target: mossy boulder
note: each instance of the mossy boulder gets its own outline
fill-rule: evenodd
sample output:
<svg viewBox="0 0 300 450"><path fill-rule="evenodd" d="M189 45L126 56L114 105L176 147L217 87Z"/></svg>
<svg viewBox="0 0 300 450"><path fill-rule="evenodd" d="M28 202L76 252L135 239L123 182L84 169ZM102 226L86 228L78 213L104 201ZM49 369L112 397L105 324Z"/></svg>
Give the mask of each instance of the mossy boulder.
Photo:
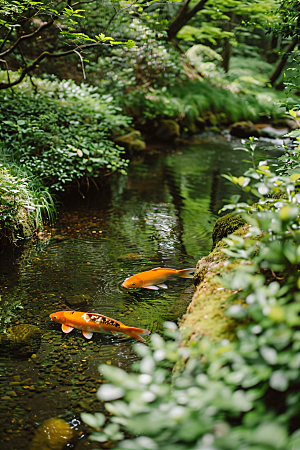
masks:
<svg viewBox="0 0 300 450"><path fill-rule="evenodd" d="M206 126L210 127L214 127L217 126L218 122L218 120L215 114L210 111L207 111L202 117L205 122Z"/></svg>
<svg viewBox="0 0 300 450"><path fill-rule="evenodd" d="M36 352L40 345L42 334L41 330L37 326L29 324L24 324L20 325L16 325L11 327L6 330L6 333L0 333L0 353L7 353L12 354L16 356L23 357L27 357Z"/></svg>
<svg viewBox="0 0 300 450"><path fill-rule="evenodd" d="M189 305L186 313L180 322L180 326L182 345L184 346L188 341L197 339L204 335L208 336L213 342L217 342L223 339L231 340L235 339L237 329L241 326L245 326L245 320L241 319L236 319L226 316L226 311L229 306L238 303L243 304L245 300L238 298L238 292L235 292L222 286L219 276L234 269L239 265L238 259L229 265L228 260L228 256L221 250L228 245L222 239L232 233L241 236L245 235L248 229L247 222L240 216L234 216L229 214L217 220L213 232L213 238L214 242L212 251L208 256L204 257L197 263L194 278L194 284L196 288L192 301Z"/></svg>
<svg viewBox="0 0 300 450"><path fill-rule="evenodd" d="M114 142L118 145L125 148L128 152L145 150L146 146L146 143L142 140L141 136L141 132L137 130L135 130L130 133L114 138Z"/></svg>
<svg viewBox="0 0 300 450"><path fill-rule="evenodd" d="M175 121L170 119L164 119L159 122L158 127L155 134L157 138L166 141L174 140L176 137L180 135L180 128L179 124Z"/></svg>
<svg viewBox="0 0 300 450"><path fill-rule="evenodd" d="M212 234L213 243L212 250L213 250L219 241L231 234L241 227L246 226L247 222L243 219L241 215L234 216L230 213L222 217L217 220L214 226Z"/></svg>
<svg viewBox="0 0 300 450"><path fill-rule="evenodd" d="M234 319L226 316L226 311L233 303L243 303L243 300L233 300L234 296L232 291L223 287L217 277L223 268L224 260L218 260L207 264L206 258L202 258L201 262L203 270L203 275L202 282L198 285L192 301L188 307L187 312L183 317L180 323L182 345L191 340L197 339L203 336L207 336L214 342L218 342L223 339L233 340L236 335L237 327L242 324L241 320Z"/></svg>
<svg viewBox="0 0 300 450"><path fill-rule="evenodd" d="M230 134L237 137L242 138L248 138L252 136L257 137L259 137L259 132L251 121L243 121L241 122L237 122L231 125L230 128Z"/></svg>

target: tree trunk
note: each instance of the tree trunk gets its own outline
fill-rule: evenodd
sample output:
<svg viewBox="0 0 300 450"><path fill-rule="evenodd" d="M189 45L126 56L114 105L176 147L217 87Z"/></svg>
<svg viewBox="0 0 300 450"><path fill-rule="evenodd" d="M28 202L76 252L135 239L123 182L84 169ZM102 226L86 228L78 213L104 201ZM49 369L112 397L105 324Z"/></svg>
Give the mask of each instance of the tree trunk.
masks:
<svg viewBox="0 0 300 450"><path fill-rule="evenodd" d="M273 85L280 75L283 69L289 55L291 51L293 51L299 41L298 37L295 37L291 42L286 48L283 55L282 56L278 62L271 75L270 76L270 81L272 85Z"/></svg>
<svg viewBox="0 0 300 450"><path fill-rule="evenodd" d="M187 24L189 20L197 14L200 10L204 9L204 7L208 0L202 0L197 3L194 7L190 9L189 6L191 0L186 0L182 7L179 10L175 18L168 28L168 39L171 41L175 39L177 34L183 26Z"/></svg>
<svg viewBox="0 0 300 450"><path fill-rule="evenodd" d="M221 55L223 59L221 63L221 66L225 71L227 73L229 69L229 64L231 56L232 46L229 39L228 38L225 44Z"/></svg>
<svg viewBox="0 0 300 450"><path fill-rule="evenodd" d="M223 48L222 55L221 55L223 59L221 63L221 66L225 71L227 73L229 69L230 57L231 57L232 45L230 41L230 38L227 38L225 44ZM225 23L224 30L227 31L231 32L234 26L234 22L235 14L234 12L230 12L232 13L228 13L230 20Z"/></svg>

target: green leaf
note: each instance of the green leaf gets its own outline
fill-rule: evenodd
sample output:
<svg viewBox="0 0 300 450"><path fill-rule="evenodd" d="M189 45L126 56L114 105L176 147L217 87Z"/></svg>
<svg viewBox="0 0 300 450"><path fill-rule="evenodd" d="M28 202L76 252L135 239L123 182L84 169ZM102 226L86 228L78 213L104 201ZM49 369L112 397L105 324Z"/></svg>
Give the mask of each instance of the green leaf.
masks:
<svg viewBox="0 0 300 450"><path fill-rule="evenodd" d="M286 388L287 390L289 384L285 374L283 371L279 370L278 370L274 372L273 372L270 379L270 386L274 389L280 391L286 391Z"/></svg>
<svg viewBox="0 0 300 450"><path fill-rule="evenodd" d="M101 428L104 424L106 419L104 415L105 414L99 413L92 414L86 413L81 413L80 415L82 420L88 425L94 428Z"/></svg>

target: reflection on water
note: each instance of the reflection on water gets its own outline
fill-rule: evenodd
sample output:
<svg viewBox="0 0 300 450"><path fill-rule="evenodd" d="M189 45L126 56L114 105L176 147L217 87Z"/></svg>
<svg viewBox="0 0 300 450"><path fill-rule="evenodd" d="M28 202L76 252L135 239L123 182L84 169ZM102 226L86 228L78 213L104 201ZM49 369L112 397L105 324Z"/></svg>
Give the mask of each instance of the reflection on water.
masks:
<svg viewBox="0 0 300 450"><path fill-rule="evenodd" d="M96 334L88 342L77 329L66 335L61 332L60 324L50 323L49 314L64 309L73 309L99 313L118 320L129 326L145 328L161 334L165 320L175 321L184 314L193 292L191 280L177 279L168 281L168 290L151 291L143 289L129 291L121 287L122 281L133 274L156 267L184 268L195 267L197 260L210 251L212 228L224 199L228 199L238 189L219 175L228 172L239 174L247 165L240 160L245 156L232 151L232 145L220 139L214 141L210 138L207 143L163 154L158 152L146 153L132 162L127 176L114 176L110 192L96 191L84 201L79 197L68 199L55 227L47 230L50 237L33 244L29 242L25 245L23 254L15 260L5 260L4 255L0 262L1 269L2 325L6 327L17 324L36 324L43 333L40 347L28 358L2 356L0 363L2 434L0 440L2 450L27 449L32 438L34 443L39 435L33 433L46 419L63 420L69 423L75 437L70 445L76 448L97 448L98 444L86 442L86 430L79 420L79 413L83 411L101 411L104 405L96 399L95 393L100 384L106 382L96 369L101 362L128 369L136 357L132 347L134 342L108 334Z"/></svg>

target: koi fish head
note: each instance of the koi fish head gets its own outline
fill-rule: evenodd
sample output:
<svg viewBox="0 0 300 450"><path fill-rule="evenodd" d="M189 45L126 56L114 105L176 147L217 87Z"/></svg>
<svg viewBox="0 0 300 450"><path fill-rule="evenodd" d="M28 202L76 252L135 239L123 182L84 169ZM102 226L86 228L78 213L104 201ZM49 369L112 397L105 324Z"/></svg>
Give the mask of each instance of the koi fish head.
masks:
<svg viewBox="0 0 300 450"><path fill-rule="evenodd" d="M122 283L122 286L128 289L131 288L136 288L143 287L144 281L136 275L133 276L128 278Z"/></svg>
<svg viewBox="0 0 300 450"><path fill-rule="evenodd" d="M61 312L56 312L51 314L49 317L50 317L52 321L57 322L63 324L65 323L66 319L65 315L65 311L59 311Z"/></svg>

